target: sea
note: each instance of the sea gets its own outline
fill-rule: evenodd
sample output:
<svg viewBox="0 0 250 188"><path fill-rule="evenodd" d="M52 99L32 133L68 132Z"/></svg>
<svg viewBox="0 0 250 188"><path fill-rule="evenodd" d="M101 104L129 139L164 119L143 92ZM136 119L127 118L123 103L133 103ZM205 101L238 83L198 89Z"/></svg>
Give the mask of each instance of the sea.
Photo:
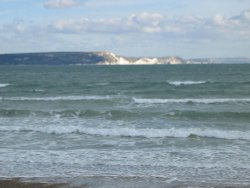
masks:
<svg viewBox="0 0 250 188"><path fill-rule="evenodd" d="M35 181L66 182L73 186L86 185L90 187L105 187L109 188L132 187L250 187L250 64L227 64L225 65L162 65L112 66L90 65L82 66L70 65L64 66L32 65L0 66L0 179L9 178L21 178Z"/></svg>

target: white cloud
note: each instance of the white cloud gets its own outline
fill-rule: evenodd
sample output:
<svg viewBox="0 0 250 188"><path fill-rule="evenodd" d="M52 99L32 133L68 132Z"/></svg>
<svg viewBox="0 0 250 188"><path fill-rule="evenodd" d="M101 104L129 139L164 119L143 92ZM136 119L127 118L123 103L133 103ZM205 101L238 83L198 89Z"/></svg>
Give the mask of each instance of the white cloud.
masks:
<svg viewBox="0 0 250 188"><path fill-rule="evenodd" d="M248 19L248 11L244 11L238 15L228 18L218 14L213 17L207 18L195 16L168 17L158 13L153 13L145 12L137 14L133 14L123 18L103 19L89 19L85 18L77 19L67 19L57 20L48 24L48 27L51 32L59 33L82 34L86 33L95 34L99 33L100 34L106 33L107 34L140 34L161 35L169 37L196 38L202 39L221 38L226 38L231 37L240 38L249 37L250 23L245 21Z"/></svg>
<svg viewBox="0 0 250 188"><path fill-rule="evenodd" d="M241 14L237 15L233 17L232 18L232 19L237 20L239 20L241 22L250 22L250 10L244 10L246 11L242 11Z"/></svg>
<svg viewBox="0 0 250 188"><path fill-rule="evenodd" d="M217 14L219 15L215 15L213 18L213 21L215 25L222 26L227 24L227 20L221 15Z"/></svg>
<svg viewBox="0 0 250 188"><path fill-rule="evenodd" d="M164 16L158 13L152 13L142 12L144 13L137 14L133 14L128 17L127 20L128 21L135 23L142 24L150 24L158 26L156 25L160 24L158 23L164 19Z"/></svg>
<svg viewBox="0 0 250 188"><path fill-rule="evenodd" d="M241 43L248 47L250 43L250 30L249 13L250 11L246 10L234 16L230 17L223 16L219 14L211 17L203 17L190 15L176 16L172 16L156 13L144 12L130 15L120 18L105 18L100 19L92 18L63 18L49 22L35 22L15 21L0 25L0 43L4 44L8 43L10 50L11 47L18 49L26 48L25 45L29 46L33 50L32 46L36 46L38 52L39 48L38 42L43 40L43 49L50 51L57 50L99 50L103 49L108 50L115 50L119 53L126 51L129 53L134 53L135 49L139 51L141 47L141 54L146 52L142 49L146 49L150 52L151 47L160 51L166 48L172 53L183 45L186 46L184 50L189 50L189 45L198 50L200 49L196 46L210 45L213 49L213 45L220 44L226 44L233 47L236 42ZM189 53L192 53L191 47ZM203 45L202 41L206 41Z"/></svg>
<svg viewBox="0 0 250 188"><path fill-rule="evenodd" d="M226 18L221 15L217 14L219 15L215 15L213 18L213 23L218 26L225 27L236 27L241 25L242 24L241 20L233 18Z"/></svg>
<svg viewBox="0 0 250 188"><path fill-rule="evenodd" d="M246 10L232 17L227 18L219 14L212 17L186 16L171 17L163 15L164 14L144 12L136 14L132 14L126 17L120 18L98 19L83 18L63 19L56 20L49 23L28 23L15 21L8 24L2 25L2 31L12 33L33 32L34 30L38 30L49 33L68 34L82 35L83 34L90 34L94 35L101 34L124 35L136 35L140 34L149 35L156 35L168 37L179 37L191 39L197 38L202 39L229 38L229 37L240 38L249 38L250 24L249 17L250 19L250 11Z"/></svg>
<svg viewBox="0 0 250 188"><path fill-rule="evenodd" d="M78 3L74 0L47 0L46 2L45 0L44 7L47 8L68 8L73 7L78 5Z"/></svg>
<svg viewBox="0 0 250 188"><path fill-rule="evenodd" d="M123 30L117 24L121 23L120 22L113 19L106 20L102 19L91 20L86 18L81 18L83 19L76 19L78 20L73 19L63 20L58 20L53 22L48 25L48 27L52 32L67 33L73 33L77 34L86 33L104 33L102 32L108 33L112 33L116 31L117 29L117 32Z"/></svg>
<svg viewBox="0 0 250 188"><path fill-rule="evenodd" d="M231 37L240 39L242 38L249 39L250 37L250 11L248 10L244 10L246 11L242 11L240 14L227 18L221 15L217 15L213 17L211 22L209 22L211 28L216 30L218 33L222 33L224 38L229 38Z"/></svg>
<svg viewBox="0 0 250 188"><path fill-rule="evenodd" d="M166 33L172 33L179 34L182 29L179 25L175 24L172 20L160 14L156 13L150 13L144 12L137 14L133 14L127 17L122 18L106 19L85 19L87 18L79 19L72 19L58 20L53 22L49 24L49 28L55 32L66 33L75 33L77 34L89 32L100 33L143 33L147 34Z"/></svg>
<svg viewBox="0 0 250 188"><path fill-rule="evenodd" d="M245 20L250 21L250 10L247 10L243 12L242 15Z"/></svg>
<svg viewBox="0 0 250 188"><path fill-rule="evenodd" d="M19 34L26 32L26 27L27 27L25 23L26 22L20 21L14 21L11 23L7 23L2 25L2 27L0 27L0 33L4 33L2 34L7 33L5 34L9 33L8 34L10 33Z"/></svg>

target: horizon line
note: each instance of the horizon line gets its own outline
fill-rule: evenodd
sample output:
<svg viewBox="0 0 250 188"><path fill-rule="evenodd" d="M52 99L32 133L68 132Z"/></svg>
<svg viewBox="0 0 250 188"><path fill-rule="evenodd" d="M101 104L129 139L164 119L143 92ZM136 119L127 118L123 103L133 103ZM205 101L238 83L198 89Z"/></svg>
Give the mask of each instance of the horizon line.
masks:
<svg viewBox="0 0 250 188"><path fill-rule="evenodd" d="M250 59L250 57L242 57L237 56L225 57L219 56L221 57L195 57L189 58L183 57L179 55L174 55L156 56L129 56L117 54L113 52L109 51L78 51L80 50L74 51L65 51L61 50L63 51L42 51L34 52L36 51L24 52L8 52L0 53L0 55L7 55L24 54L37 54L54 53L112 53L118 56L130 58L157 58L172 57L176 57L187 60L196 59L235 59L233 58L242 59Z"/></svg>

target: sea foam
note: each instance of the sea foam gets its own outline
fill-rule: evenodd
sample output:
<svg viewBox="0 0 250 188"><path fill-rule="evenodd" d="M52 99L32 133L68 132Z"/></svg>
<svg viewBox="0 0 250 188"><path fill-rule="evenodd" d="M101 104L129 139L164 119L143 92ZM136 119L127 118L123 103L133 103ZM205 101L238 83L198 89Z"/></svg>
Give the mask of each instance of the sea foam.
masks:
<svg viewBox="0 0 250 188"><path fill-rule="evenodd" d="M186 138L194 136L200 137L215 138L219 139L236 140L240 139L243 140L250 140L250 131L244 131L228 130L210 129L208 128L204 129L198 128L174 128L166 129L144 128L145 129L139 128L123 128L119 127L111 128L97 128L74 126L56 126L34 127L30 127L8 126L0 126L0 132L40 132L50 134L83 134L95 136L110 137L132 137L155 138Z"/></svg>
<svg viewBox="0 0 250 188"><path fill-rule="evenodd" d="M168 84L176 86L185 85L195 85L200 84L211 83L208 81L167 81Z"/></svg>
<svg viewBox="0 0 250 188"><path fill-rule="evenodd" d="M153 99L147 98L133 98L133 100L135 103L142 104L156 104L173 103L200 103L207 104L224 103L248 103L250 102L250 98L204 98L196 99L192 98L176 99L165 99L151 98Z"/></svg>
<svg viewBox="0 0 250 188"><path fill-rule="evenodd" d="M4 97L0 97L0 100L20 101L71 101L88 100L109 100L113 98L112 96L58 96L54 97Z"/></svg>
<svg viewBox="0 0 250 188"><path fill-rule="evenodd" d="M9 86L11 84L3 83L5 84L0 84L0 88Z"/></svg>

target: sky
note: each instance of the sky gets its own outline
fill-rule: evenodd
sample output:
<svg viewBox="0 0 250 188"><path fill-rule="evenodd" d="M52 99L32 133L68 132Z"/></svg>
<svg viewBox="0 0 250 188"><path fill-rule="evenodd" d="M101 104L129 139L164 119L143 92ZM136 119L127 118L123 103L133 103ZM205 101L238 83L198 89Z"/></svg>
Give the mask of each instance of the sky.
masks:
<svg viewBox="0 0 250 188"><path fill-rule="evenodd" d="M46 52L67 51L82 51L86 52L95 51L108 51L119 55L135 57L142 56L152 57L167 56L179 56L185 58L250 57L250 0L136 0L0 0L0 53Z"/></svg>

